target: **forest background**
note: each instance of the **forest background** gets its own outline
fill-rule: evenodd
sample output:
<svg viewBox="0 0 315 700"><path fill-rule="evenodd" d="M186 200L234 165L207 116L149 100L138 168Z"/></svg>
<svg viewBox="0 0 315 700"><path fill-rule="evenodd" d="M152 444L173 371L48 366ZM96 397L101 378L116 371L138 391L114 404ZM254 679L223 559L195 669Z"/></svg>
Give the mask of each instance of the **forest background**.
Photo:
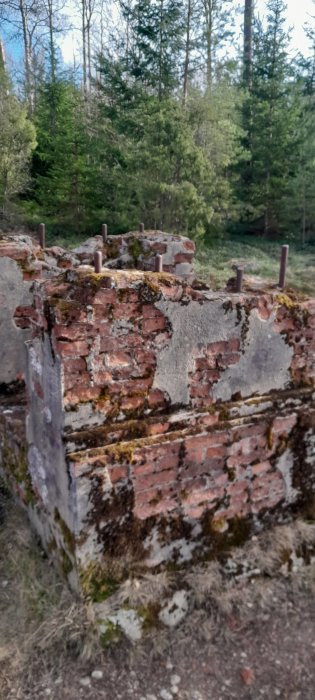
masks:
<svg viewBox="0 0 315 700"><path fill-rule="evenodd" d="M58 40L72 30L65 13L67 6L63 0L0 0L0 32L17 36L23 49L17 78L7 65L2 47L0 54L0 226L3 230L22 224L30 228L45 220L51 240L72 239L96 232L105 220L113 233L128 231L144 221L147 228L157 228L187 235L205 244L243 234L286 240L305 247L315 243L315 20L305 25L305 51L292 53L286 24L287 10L283 0L266 1L266 21L262 22L255 10L254 0L243 0L243 34L240 42L233 0L77 0L80 14L81 55L71 68L63 63Z"/></svg>

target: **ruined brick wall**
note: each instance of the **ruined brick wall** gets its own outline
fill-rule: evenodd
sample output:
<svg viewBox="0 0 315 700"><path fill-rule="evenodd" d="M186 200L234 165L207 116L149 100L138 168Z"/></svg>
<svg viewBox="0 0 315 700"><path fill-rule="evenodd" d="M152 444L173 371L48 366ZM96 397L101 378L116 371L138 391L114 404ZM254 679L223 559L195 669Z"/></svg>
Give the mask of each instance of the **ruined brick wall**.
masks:
<svg viewBox="0 0 315 700"><path fill-rule="evenodd" d="M193 259L195 248L193 242L183 236L175 236L158 231L147 231L142 233L133 232L120 236L109 236L105 246L101 236L95 236L73 250L65 250L59 246L48 247L43 250L35 239L26 235L0 235L0 346L2 350L2 360L0 366L0 393L2 384L6 385L21 381L25 373L25 342L29 337L33 318L31 286L35 280L52 278L58 275L62 269L73 269L82 264L93 265L94 253L99 250L102 252L103 264L110 268L135 268L153 271L156 253L163 254L164 271L190 278L193 273Z"/></svg>
<svg viewBox="0 0 315 700"><path fill-rule="evenodd" d="M169 275L139 272L112 271L97 275L87 270L65 272L60 278L36 284L34 310L33 338L28 345L31 400L28 418L29 467L36 492L54 529L53 547L60 522L68 537L59 539L69 572L73 567L81 580L96 563L105 574L121 561L123 570L186 561L216 553L219 548L240 540L266 523L287 518L299 508L311 504L314 491L314 452L315 300L299 300L273 291L238 295L212 292Z"/></svg>
<svg viewBox="0 0 315 700"><path fill-rule="evenodd" d="M0 469L25 505L46 549L58 562L74 588L81 587L87 594L107 592L131 571L183 563L215 554L272 521L282 522L303 508L312 510L315 485L314 389L315 369L315 301L270 289L242 293L214 292L191 279L193 245L187 239L148 232L108 238L105 248L98 236L70 253L56 247L43 251L28 237L0 240L1 311L0 338L4 351L0 379L2 398L0 413ZM181 277L150 272L156 253L163 254L165 266L182 273ZM101 246L107 267L98 276L88 264ZM26 377L27 405L19 392ZM109 269L128 265L142 270Z"/></svg>

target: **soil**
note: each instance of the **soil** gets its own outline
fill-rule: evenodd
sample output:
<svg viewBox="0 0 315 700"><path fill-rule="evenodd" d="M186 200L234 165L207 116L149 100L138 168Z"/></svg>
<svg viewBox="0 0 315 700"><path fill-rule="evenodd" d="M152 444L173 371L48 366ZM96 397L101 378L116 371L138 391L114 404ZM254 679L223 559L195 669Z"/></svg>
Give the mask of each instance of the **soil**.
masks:
<svg viewBox="0 0 315 700"><path fill-rule="evenodd" d="M7 529L7 537L0 542L0 615L4 633L0 642L0 700L39 700L44 697L53 700L100 700L200 700L265 699L315 700L315 564L272 577L263 577L234 583L235 605L214 604L212 599L195 605L182 624L174 629L152 629L144 640L134 645L125 640L93 653L91 660L84 660L81 649L69 639L63 645L60 640L47 646L40 644L37 636L33 647L30 635L26 654L19 630L19 618L25 635L32 626L32 621L25 622L19 578L19 554L22 567L22 549L29 551L29 556L34 556L25 524L21 523L18 515L17 525L23 529L23 535L16 540L12 526ZM47 561L42 559L38 576L43 576L43 586L50 586L49 577L53 576ZM12 550L17 551L17 558L12 557ZM6 532L4 523L1 535ZM12 559L17 567L14 571Z"/></svg>

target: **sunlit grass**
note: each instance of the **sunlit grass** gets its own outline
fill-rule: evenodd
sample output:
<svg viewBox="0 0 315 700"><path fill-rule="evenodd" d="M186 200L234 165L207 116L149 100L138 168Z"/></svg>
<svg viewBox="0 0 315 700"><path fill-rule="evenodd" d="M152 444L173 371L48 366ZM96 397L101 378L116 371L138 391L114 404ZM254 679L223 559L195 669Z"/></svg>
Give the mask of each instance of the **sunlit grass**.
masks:
<svg viewBox="0 0 315 700"><path fill-rule="evenodd" d="M262 277L276 284L279 276L279 266L281 242L272 242L254 238L233 238L215 242L212 247L197 246L197 251L195 269L198 277L209 283L212 288L217 289L224 287L228 279L235 275L232 265L245 264L246 268L246 274ZM287 285L307 294L315 295L315 245L309 245L302 249L290 244L287 277Z"/></svg>

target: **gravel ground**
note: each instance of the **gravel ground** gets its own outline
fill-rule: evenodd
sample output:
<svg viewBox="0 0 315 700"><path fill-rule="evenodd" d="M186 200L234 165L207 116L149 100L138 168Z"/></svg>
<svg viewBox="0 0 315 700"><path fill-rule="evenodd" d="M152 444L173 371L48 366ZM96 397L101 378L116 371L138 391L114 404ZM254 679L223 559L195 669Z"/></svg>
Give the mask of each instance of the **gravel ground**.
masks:
<svg viewBox="0 0 315 700"><path fill-rule="evenodd" d="M192 700L265 699L315 700L315 564L302 567L293 572L283 571L277 575L232 582L226 596L197 600L182 624L171 630L163 628L151 630L148 636L135 646L124 640L102 651L93 637L83 608L76 605L34 543L24 518L11 507L8 521L1 525L0 542L0 694L1 700L75 700L82 698L89 700Z"/></svg>

